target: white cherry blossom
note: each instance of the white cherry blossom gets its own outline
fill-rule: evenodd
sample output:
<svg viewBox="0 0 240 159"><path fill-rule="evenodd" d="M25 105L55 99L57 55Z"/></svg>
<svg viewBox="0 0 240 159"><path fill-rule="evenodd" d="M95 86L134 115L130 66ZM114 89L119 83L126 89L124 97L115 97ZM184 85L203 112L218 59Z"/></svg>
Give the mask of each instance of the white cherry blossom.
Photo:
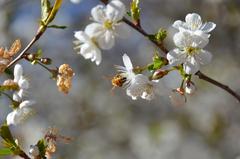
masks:
<svg viewBox="0 0 240 159"><path fill-rule="evenodd" d="M90 33L89 35L96 37L97 42L100 48L105 50L110 49L114 46L115 42L115 36L124 37L128 36L129 33L127 25L123 22L121 22L126 11L125 6L120 0L113 0L105 6L103 5L98 5L91 10L92 20L95 21L87 26L86 25L86 30Z"/></svg>
<svg viewBox="0 0 240 159"><path fill-rule="evenodd" d="M21 100L27 92L27 90L29 87L29 82L25 76L23 76L23 69L21 65L20 64L16 64L14 68L14 82L18 85L19 89L18 91L14 92L13 97L13 99L17 101L21 101Z"/></svg>
<svg viewBox="0 0 240 159"><path fill-rule="evenodd" d="M185 18L185 22L178 20L174 22L173 27L181 31L182 30L187 30L192 32L198 35L202 36L206 38L209 38L210 36L210 32L215 29L216 25L215 23L211 22L209 22L203 23L201 17L196 13L189 13L191 14L187 14Z"/></svg>
<svg viewBox="0 0 240 159"><path fill-rule="evenodd" d="M124 84L125 89L126 87L126 92L128 96L132 97L133 100L135 100L139 97L140 97L147 100L151 100L154 98L155 94L155 88L153 82L149 81L148 77L147 77L142 74L135 74L133 70L133 66L131 61L129 57L125 54L124 54L122 58L123 58L124 67L122 66L117 66L118 71L122 77L126 78L126 80Z"/></svg>
<svg viewBox="0 0 240 159"><path fill-rule="evenodd" d="M36 103L34 102L36 101L28 100L24 100L26 101L22 101L17 108L15 108L12 112L8 114L6 120L7 120L7 124L10 125L17 125L21 123L26 119L32 114L32 108L30 106Z"/></svg>
<svg viewBox="0 0 240 159"><path fill-rule="evenodd" d="M75 41L76 46L75 49L79 49L79 51L78 53L82 55L85 59L90 59L93 63L95 60L96 65L99 65L101 62L102 58L101 51L98 47L98 46L97 42L96 42L94 37L90 36L89 35L87 31L83 32L84 31L76 31L74 35L77 40L78 41Z"/></svg>
<svg viewBox="0 0 240 159"><path fill-rule="evenodd" d="M186 74L194 74L200 69L200 65L205 65L211 62L212 57L211 53L203 49L208 43L208 39L204 38L201 36L195 35L194 33L187 31L181 31L175 34L173 39L175 44L178 48L176 48L168 52L167 57L169 61L170 65L175 66L182 64L183 64L183 68Z"/></svg>

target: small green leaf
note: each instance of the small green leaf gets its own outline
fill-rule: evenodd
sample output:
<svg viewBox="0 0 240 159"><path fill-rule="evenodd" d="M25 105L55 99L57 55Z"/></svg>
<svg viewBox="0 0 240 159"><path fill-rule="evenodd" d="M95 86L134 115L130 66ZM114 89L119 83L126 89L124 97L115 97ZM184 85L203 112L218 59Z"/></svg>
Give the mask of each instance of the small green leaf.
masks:
<svg viewBox="0 0 240 159"><path fill-rule="evenodd" d="M134 21L138 21L140 18L140 11L139 4L139 0L133 0L131 4L131 16Z"/></svg>
<svg viewBox="0 0 240 159"><path fill-rule="evenodd" d="M152 63L148 65L148 70L150 71L154 71L159 69L163 66L167 64L167 60L165 58L161 57L156 54L155 56L154 54L153 61Z"/></svg>
<svg viewBox="0 0 240 159"><path fill-rule="evenodd" d="M47 144L46 146L45 143L44 139L42 139L38 141L37 146L39 150L41 158L46 159L45 155L46 151Z"/></svg>
<svg viewBox="0 0 240 159"><path fill-rule="evenodd" d="M44 21L46 25L47 25L52 22L56 15L62 3L62 0L56 0L52 9L49 15L45 21Z"/></svg>
<svg viewBox="0 0 240 159"><path fill-rule="evenodd" d="M8 126L8 125L5 124L1 126L0 129L0 135L5 141L6 142L12 145L13 145L17 146L15 142Z"/></svg>
<svg viewBox="0 0 240 159"><path fill-rule="evenodd" d="M4 148L0 149L0 156L2 156L13 155L13 153L11 149L7 148Z"/></svg>
<svg viewBox="0 0 240 159"><path fill-rule="evenodd" d="M50 0L41 0L41 16L42 16L41 20L44 21L47 19L51 10L51 5L49 1Z"/></svg>
<svg viewBox="0 0 240 159"><path fill-rule="evenodd" d="M155 34L155 38L158 42L162 42L167 36L167 31L164 29L160 28L156 35Z"/></svg>
<svg viewBox="0 0 240 159"><path fill-rule="evenodd" d="M43 55L42 49L38 49L36 55L35 53L35 58L39 59L42 58L42 53Z"/></svg>
<svg viewBox="0 0 240 159"><path fill-rule="evenodd" d="M67 27L67 26L53 25L49 25L48 28L52 28L61 29L66 29Z"/></svg>

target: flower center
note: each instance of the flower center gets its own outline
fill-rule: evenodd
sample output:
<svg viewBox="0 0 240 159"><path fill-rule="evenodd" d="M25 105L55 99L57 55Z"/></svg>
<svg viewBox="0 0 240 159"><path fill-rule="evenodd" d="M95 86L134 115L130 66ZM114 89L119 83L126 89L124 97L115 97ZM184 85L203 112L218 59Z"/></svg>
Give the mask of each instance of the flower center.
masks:
<svg viewBox="0 0 240 159"><path fill-rule="evenodd" d="M190 56L194 56L193 55L198 53L200 49L199 48L191 47L187 47L183 49L185 50L184 51Z"/></svg>
<svg viewBox="0 0 240 159"><path fill-rule="evenodd" d="M107 29L112 29L113 23L111 20L106 20L104 23L104 27Z"/></svg>

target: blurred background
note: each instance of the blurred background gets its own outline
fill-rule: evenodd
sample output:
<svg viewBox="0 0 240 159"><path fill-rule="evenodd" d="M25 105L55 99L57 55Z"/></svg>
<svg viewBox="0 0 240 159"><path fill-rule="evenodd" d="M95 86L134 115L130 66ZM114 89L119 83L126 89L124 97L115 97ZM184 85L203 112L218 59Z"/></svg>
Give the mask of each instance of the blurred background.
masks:
<svg viewBox="0 0 240 159"><path fill-rule="evenodd" d="M91 23L90 16L91 8L101 3L97 0L83 0L78 4L73 4L69 0L65 0L54 23L60 25L65 25L69 28L63 30L49 29L36 44L32 47L31 52L36 52L37 48L42 48L44 56L54 59L52 67L59 66L63 63L69 63L75 71L72 88L68 96L58 92L55 81L51 80L49 73L39 66L31 64L25 61L20 62L24 68L25 75L30 78L31 86L28 97L35 100L38 104L34 105L35 115L22 125L11 127L12 132L27 153L29 149L29 145L34 144L42 137L48 127L53 126L59 128L61 134L74 138L70 144L58 143L57 152L53 158L62 159L198 159L240 159L240 105L234 98L224 91L210 84L195 77L194 81L197 87L197 92L191 96L187 96L187 103L181 106L173 105L170 99L171 90L180 85L180 78L178 74L173 72L159 82L159 94L153 101L138 100L134 101L121 89L115 89L111 95L111 82L107 77L115 75L114 65L122 65L122 54L127 53L135 65L144 65L150 62L156 48L139 33L130 28L131 33L127 39L117 39L115 47L108 51L103 51L103 62L97 66L76 53L73 47L74 31L83 30L86 25ZM196 12L202 16L203 21L213 21L218 25L212 33L210 41L206 49L214 54L212 63L202 68L202 72L228 85L240 93L240 0L148 0L141 2L142 26L149 33L155 33L161 27L168 30L169 36L166 40L166 47L171 50L174 46L171 39L174 30L171 26L175 20L184 20L186 14ZM40 0L0 0L0 45L7 48L17 38L21 39L23 47L31 40L37 30L40 14ZM1 98L0 119L2 123L11 110L8 106L9 102L5 98ZM122 0L129 10L130 0ZM2 76L1 80L7 77Z"/></svg>

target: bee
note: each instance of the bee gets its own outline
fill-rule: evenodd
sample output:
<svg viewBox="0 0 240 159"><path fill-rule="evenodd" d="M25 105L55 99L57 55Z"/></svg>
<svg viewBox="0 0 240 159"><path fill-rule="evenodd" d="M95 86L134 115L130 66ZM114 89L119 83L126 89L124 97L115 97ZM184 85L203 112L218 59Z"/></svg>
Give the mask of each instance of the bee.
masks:
<svg viewBox="0 0 240 159"><path fill-rule="evenodd" d="M122 87L127 80L128 79L120 74L118 74L114 76L111 81L113 86L113 88L118 87Z"/></svg>

